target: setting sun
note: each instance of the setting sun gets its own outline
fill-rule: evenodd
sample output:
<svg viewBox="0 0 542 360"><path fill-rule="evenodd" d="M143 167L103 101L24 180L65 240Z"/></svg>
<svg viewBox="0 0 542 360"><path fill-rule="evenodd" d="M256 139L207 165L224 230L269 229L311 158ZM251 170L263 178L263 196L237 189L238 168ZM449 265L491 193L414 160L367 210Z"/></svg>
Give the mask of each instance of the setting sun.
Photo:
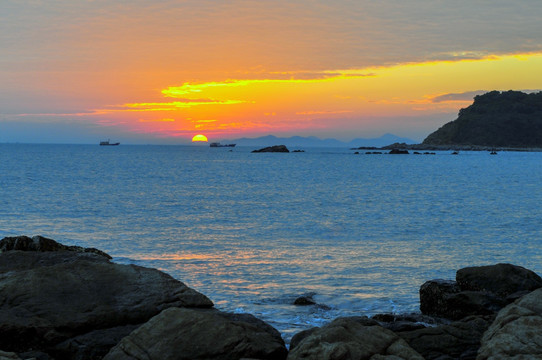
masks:
<svg viewBox="0 0 542 360"><path fill-rule="evenodd" d="M207 142L208 140L206 136L201 134L197 134L199 135L195 135L192 139L192 142Z"/></svg>

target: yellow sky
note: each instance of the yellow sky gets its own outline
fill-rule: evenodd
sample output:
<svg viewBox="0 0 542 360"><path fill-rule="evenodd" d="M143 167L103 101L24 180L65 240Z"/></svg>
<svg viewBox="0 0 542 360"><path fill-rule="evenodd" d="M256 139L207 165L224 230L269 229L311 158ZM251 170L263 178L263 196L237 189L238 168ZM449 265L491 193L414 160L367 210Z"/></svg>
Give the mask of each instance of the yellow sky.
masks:
<svg viewBox="0 0 542 360"><path fill-rule="evenodd" d="M314 129L333 131L335 126L341 126L345 123L355 123L360 129L378 127L378 119L388 119L393 117L420 116L456 112L459 108L467 106L472 102L472 90L538 89L542 79L538 69L542 69L542 54L522 54L518 55L493 56L478 60L444 61L404 64L388 67L377 67L353 70L331 70L314 74L309 79L302 74L270 74L275 78L228 79L212 82L190 82L165 87L159 91L162 101L125 103L96 110L98 115L109 114L123 119L130 113L133 119L129 126L133 132L153 132L162 136L180 136L201 132L213 137L226 137L249 130L255 133L279 133L284 131L302 133Z"/></svg>
<svg viewBox="0 0 542 360"><path fill-rule="evenodd" d="M536 91L542 88L542 21L542 2L533 0L511 3L499 0L489 2L460 0L448 3L408 0L314 2L310 0L265 2L237 0L226 2L207 0L119 1L56 0L51 2L24 0L4 0L0 8L0 141L61 142L67 137L78 142L94 142L97 137L113 138L136 143L186 143L197 133L205 134L211 141L265 135L334 137L344 140L392 133L419 141L432 131L455 118L459 109L469 105L475 95L492 90L515 90Z"/></svg>

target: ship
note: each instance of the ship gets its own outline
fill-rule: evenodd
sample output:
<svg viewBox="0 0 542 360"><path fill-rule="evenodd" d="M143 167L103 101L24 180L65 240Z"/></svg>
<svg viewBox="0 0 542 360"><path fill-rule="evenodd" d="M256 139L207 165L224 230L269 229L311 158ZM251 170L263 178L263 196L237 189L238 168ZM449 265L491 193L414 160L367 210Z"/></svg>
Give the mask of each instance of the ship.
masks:
<svg viewBox="0 0 542 360"><path fill-rule="evenodd" d="M111 143L109 139L106 141L100 141L99 145L102 146L116 146L121 144L118 142L115 143Z"/></svg>
<svg viewBox="0 0 542 360"><path fill-rule="evenodd" d="M219 142L212 142L211 144L210 142L210 147L234 147L237 145L235 144L222 144Z"/></svg>

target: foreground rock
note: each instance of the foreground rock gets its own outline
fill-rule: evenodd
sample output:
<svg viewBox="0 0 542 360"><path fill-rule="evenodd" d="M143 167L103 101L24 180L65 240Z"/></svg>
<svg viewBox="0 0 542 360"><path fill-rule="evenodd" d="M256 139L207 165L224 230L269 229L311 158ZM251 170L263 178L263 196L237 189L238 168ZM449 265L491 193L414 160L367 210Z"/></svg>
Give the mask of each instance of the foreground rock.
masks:
<svg viewBox="0 0 542 360"><path fill-rule="evenodd" d="M420 310L424 314L442 317L455 320L471 315L488 315L495 314L505 306L520 297L542 286L542 278L533 272L522 267L509 264L497 264L497 265L463 268L456 273L456 281L444 280L432 280L423 284L420 289Z"/></svg>
<svg viewBox="0 0 542 360"><path fill-rule="evenodd" d="M289 152L288 148L284 145L277 145L273 146L267 147L260 149L251 151L253 152L251 153L271 152L274 152L289 153Z"/></svg>
<svg viewBox="0 0 542 360"><path fill-rule="evenodd" d="M481 291L492 293L502 298L507 298L511 297L514 300L536 289L542 287L542 278L532 271L516 265L508 264L495 264L497 265L464 268L457 271L456 280L462 290Z"/></svg>
<svg viewBox="0 0 542 360"><path fill-rule="evenodd" d="M307 359L338 359L342 360L359 359L392 359L396 360L403 359L424 359L421 355L414 350L402 339L391 331L380 326L376 321L363 317L351 317L347 318L339 318L324 327L308 330L297 335L292 340L288 360Z"/></svg>
<svg viewBox="0 0 542 360"><path fill-rule="evenodd" d="M172 308L164 311L133 332L110 351L103 360L122 360L126 359L141 360L147 359L176 360L209 359L239 359L243 358L264 359L285 359L287 355L287 350L279 332L262 321L248 314L233 314L225 313L214 310L203 310Z"/></svg>
<svg viewBox="0 0 542 360"><path fill-rule="evenodd" d="M542 359L542 289L538 289L525 296L501 310L498 314L495 320L483 337L477 360L496 359Z"/></svg>
<svg viewBox="0 0 542 360"><path fill-rule="evenodd" d="M493 320L493 316L473 316L448 324L443 324L433 327L429 327L408 331L398 332L398 335L406 341L409 345L426 359L475 359L477 352L480 347L480 340L485 332L488 328Z"/></svg>
<svg viewBox="0 0 542 360"><path fill-rule="evenodd" d="M69 251L83 253L92 253L100 255L108 259L112 259L111 256L100 250L93 248L85 248L77 246L67 246L50 239L40 236L35 236L31 238L26 236L19 236L15 237L5 237L0 242L0 253L13 250L46 252L57 251Z"/></svg>
<svg viewBox="0 0 542 360"><path fill-rule="evenodd" d="M107 254L80 248L68 249L50 239L39 237L4 238L0 243L0 248L4 250L0 256L0 350L19 353L32 351L45 353L56 359L97 359L106 354L113 345L136 328L165 309L172 307L187 307L208 308L214 305L208 298L162 272L134 265L123 265L111 263ZM44 251L47 246L51 251Z"/></svg>

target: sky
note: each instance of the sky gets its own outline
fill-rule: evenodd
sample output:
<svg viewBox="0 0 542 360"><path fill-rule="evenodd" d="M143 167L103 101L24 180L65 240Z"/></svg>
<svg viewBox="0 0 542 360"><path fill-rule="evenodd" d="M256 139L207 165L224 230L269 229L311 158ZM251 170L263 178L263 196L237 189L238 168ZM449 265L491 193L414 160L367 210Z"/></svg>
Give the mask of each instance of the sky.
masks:
<svg viewBox="0 0 542 360"><path fill-rule="evenodd" d="M474 96L492 90L540 91L542 84L542 0L365 0L303 1L117 0L0 0L0 142L73 143L96 143L105 139L137 144L187 144L195 134L205 134L211 141L268 135L285 136L313 136L343 140L377 137L389 133L419 141L444 124L457 118L458 110L472 103Z"/></svg>

